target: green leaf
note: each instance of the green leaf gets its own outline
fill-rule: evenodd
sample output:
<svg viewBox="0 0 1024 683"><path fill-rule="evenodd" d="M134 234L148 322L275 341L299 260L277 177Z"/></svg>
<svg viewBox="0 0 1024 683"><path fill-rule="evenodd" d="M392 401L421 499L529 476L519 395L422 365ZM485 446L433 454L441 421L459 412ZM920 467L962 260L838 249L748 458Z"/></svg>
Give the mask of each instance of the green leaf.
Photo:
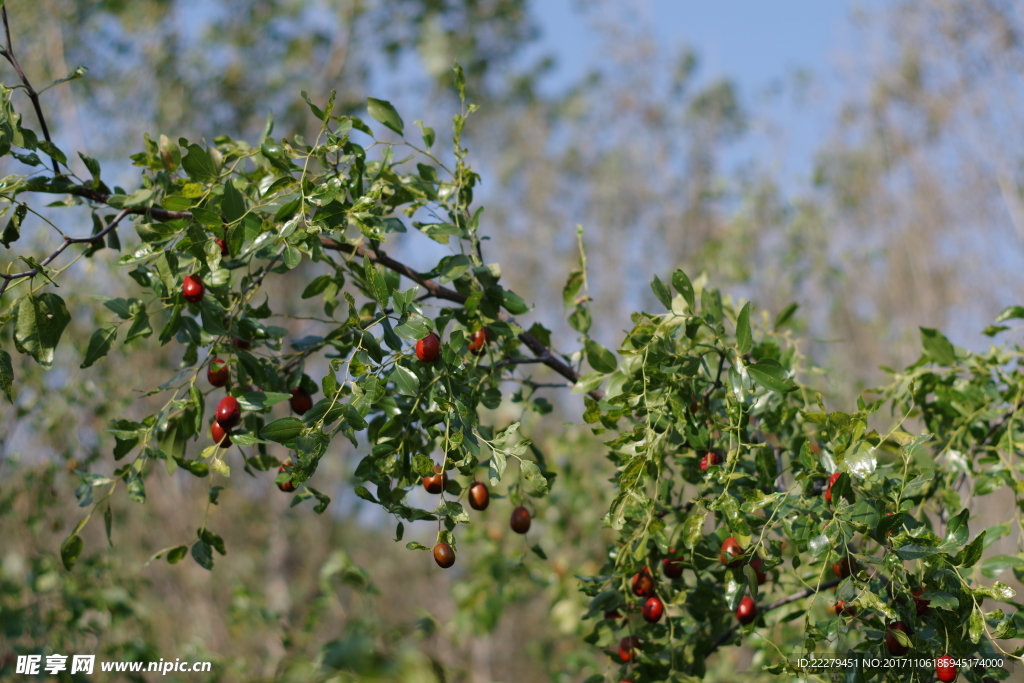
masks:
<svg viewBox="0 0 1024 683"><path fill-rule="evenodd" d="M984 550L984 543L987 530L983 530L977 537L954 557L953 561L953 565L968 568L973 566L979 561Z"/></svg>
<svg viewBox="0 0 1024 683"><path fill-rule="evenodd" d="M996 317L994 322L999 323L1011 319L1017 319L1024 318L1024 307L1020 306L1011 306L1006 308Z"/></svg>
<svg viewBox="0 0 1024 683"><path fill-rule="evenodd" d="M419 128L421 132L424 144L429 149L432 145L435 138L435 130L431 127L425 126L421 120L418 120L414 122Z"/></svg>
<svg viewBox="0 0 1024 683"><path fill-rule="evenodd" d="M943 552L941 548L937 546L911 543L896 549L897 555L904 560L916 560Z"/></svg>
<svg viewBox="0 0 1024 683"><path fill-rule="evenodd" d="M749 352L752 345L752 333L749 321L749 313L750 305L748 301L742 308L737 318L736 330L737 344L737 350L741 355Z"/></svg>
<svg viewBox="0 0 1024 683"><path fill-rule="evenodd" d="M521 470L527 481L537 493L544 494L548 493L548 482L540 470L535 462L528 460L521 460Z"/></svg>
<svg viewBox="0 0 1024 683"><path fill-rule="evenodd" d="M149 337L153 332L147 310L144 306L140 306L129 329L124 343L126 344L139 337Z"/></svg>
<svg viewBox="0 0 1024 683"><path fill-rule="evenodd" d="M832 544L830 540L826 534L823 533L810 539L808 546L812 557L818 557L829 550Z"/></svg>
<svg viewBox="0 0 1024 683"><path fill-rule="evenodd" d="M945 537L942 544L944 550L955 548L962 546L966 543L969 536L969 528L968 523L969 511L965 508L957 515L949 520Z"/></svg>
<svg viewBox="0 0 1024 683"><path fill-rule="evenodd" d="M493 450L489 463L489 481L492 487L496 487L500 482L506 468L506 457L501 451Z"/></svg>
<svg viewBox="0 0 1024 683"><path fill-rule="evenodd" d="M670 309L672 296L668 287L656 274L651 283L652 290L657 298L665 308Z"/></svg>
<svg viewBox="0 0 1024 683"><path fill-rule="evenodd" d="M194 143L188 145L187 150L187 154L183 157L181 162L183 168L190 177L199 181L210 181L216 179L217 175L216 167L206 150Z"/></svg>
<svg viewBox="0 0 1024 683"><path fill-rule="evenodd" d="M213 557L211 547L206 543L202 541L196 541L192 546L191 553L193 558L199 565L208 570L212 570L213 564Z"/></svg>
<svg viewBox="0 0 1024 683"><path fill-rule="evenodd" d="M983 616L976 604L971 614L969 621L969 636L971 641L976 644L979 642L984 632L984 621Z"/></svg>
<svg viewBox="0 0 1024 683"><path fill-rule="evenodd" d="M535 544L530 548L533 553L543 560L548 560L547 556L539 544ZM602 676L601 678L602 682L604 679Z"/></svg>
<svg viewBox="0 0 1024 683"><path fill-rule="evenodd" d="M370 258L364 258L364 273L372 294L382 308L386 308L391 296L391 290L386 279Z"/></svg>
<svg viewBox="0 0 1024 683"><path fill-rule="evenodd" d="M419 393L420 385L418 376L410 370L400 365L396 365L391 376L399 393L408 396L414 396Z"/></svg>
<svg viewBox="0 0 1024 683"><path fill-rule="evenodd" d="M695 292L692 284L690 280L683 270L677 268L672 277L672 282L679 294L683 296L692 311L695 306Z"/></svg>
<svg viewBox="0 0 1024 683"><path fill-rule="evenodd" d="M204 527L198 531L199 538L205 543L209 545L222 555L226 555L226 550L222 537L215 533Z"/></svg>
<svg viewBox="0 0 1024 683"><path fill-rule="evenodd" d="M332 275L320 275L311 281L304 290L301 295L301 299L308 299L318 295L325 291L333 281Z"/></svg>
<svg viewBox="0 0 1024 683"><path fill-rule="evenodd" d="M919 598L930 601L929 607L951 611L956 611L959 607L959 602L957 598L950 594L940 590L927 590Z"/></svg>
<svg viewBox="0 0 1024 683"><path fill-rule="evenodd" d="M707 511L696 507L687 517L683 524L682 536L685 546L692 550L700 541L703 537L703 529Z"/></svg>
<svg viewBox="0 0 1024 683"><path fill-rule="evenodd" d="M404 135L404 124L396 109L392 106L390 102L370 97L367 101L368 112L371 117L400 135Z"/></svg>
<svg viewBox="0 0 1024 683"><path fill-rule="evenodd" d="M287 417L278 419L265 426L260 432L260 437L275 442L285 444L297 438L303 431L305 427L302 421L294 417Z"/></svg>
<svg viewBox="0 0 1024 683"><path fill-rule="evenodd" d="M227 181L224 186L224 192L221 204L225 220L229 223L233 223L241 219L244 215L246 210L244 198L242 194L231 181Z"/></svg>
<svg viewBox="0 0 1024 683"><path fill-rule="evenodd" d="M11 243L15 242L20 236L20 227L29 210L26 204L19 204L15 209L10 218L0 240L5 247L9 248Z"/></svg>
<svg viewBox="0 0 1024 683"><path fill-rule="evenodd" d="M438 265L439 274L439 282L446 283L456 280L469 270L469 268L472 264L468 257L462 254L455 255L444 257Z"/></svg>
<svg viewBox="0 0 1024 683"><path fill-rule="evenodd" d="M414 541L406 544L406 548L412 550L429 550L431 549L422 544Z"/></svg>
<svg viewBox="0 0 1024 683"><path fill-rule="evenodd" d="M563 302L565 309L573 306L577 295L581 288L584 282L584 273L580 270L573 270L570 274L566 283L563 289Z"/></svg>
<svg viewBox="0 0 1024 683"><path fill-rule="evenodd" d="M510 290L504 290L502 305L511 315L521 315L528 312L530 308L520 296Z"/></svg>
<svg viewBox="0 0 1024 683"><path fill-rule="evenodd" d="M979 565L983 575L989 578L994 578L1007 569L1024 567L1024 558L1007 555L999 555L988 558Z"/></svg>
<svg viewBox="0 0 1024 683"><path fill-rule="evenodd" d="M62 562L66 569L70 571L77 561L83 549L84 545L83 540L75 533L65 538L61 544L60 551Z"/></svg>
<svg viewBox="0 0 1024 683"><path fill-rule="evenodd" d="M54 351L65 328L70 321L70 316L62 298L55 294L47 292L37 297L28 292L18 301L14 315L15 322L14 339L17 350L32 357L43 367L48 368L52 365Z"/></svg>
<svg viewBox="0 0 1024 683"><path fill-rule="evenodd" d="M84 66L78 66L72 73L65 77L54 81L45 89L48 89L59 84L82 78L88 70L88 68Z"/></svg>
<svg viewBox="0 0 1024 683"><path fill-rule="evenodd" d="M569 393L576 394L580 394L587 393L599 387L605 377L605 373L595 371L582 375L577 381Z"/></svg>
<svg viewBox="0 0 1024 683"><path fill-rule="evenodd" d="M614 355L606 348L591 339L587 339L585 343L585 347L589 364L597 371L606 374L613 372L617 369L617 361Z"/></svg>
<svg viewBox="0 0 1024 683"><path fill-rule="evenodd" d="M80 366L82 369L90 367L98 360L107 355L112 343L116 339L117 326L113 325L109 325L95 331L92 336L87 350L85 359Z"/></svg>
<svg viewBox="0 0 1024 683"><path fill-rule="evenodd" d="M773 326L773 330L777 331L784 327L791 319L793 315L800 306L796 303L789 303L776 317Z"/></svg>
<svg viewBox="0 0 1024 683"><path fill-rule="evenodd" d="M364 500L374 503L378 503L378 501L366 487L360 486L356 486L353 490L356 496Z"/></svg>
<svg viewBox="0 0 1024 683"><path fill-rule="evenodd" d="M920 329L923 347L929 358L938 365L948 366L954 364L955 360L955 354L953 345L946 337L936 330L922 327Z"/></svg>
<svg viewBox="0 0 1024 683"><path fill-rule="evenodd" d="M83 152L77 152L89 171L92 177L94 187L98 187L101 176L101 166L97 160L82 153ZM83 69L85 67L78 67Z"/></svg>
<svg viewBox="0 0 1024 683"><path fill-rule="evenodd" d="M431 332L432 327L427 319L422 316L416 315L410 315L408 319L394 328L395 334L404 339L411 341L416 341L425 337Z"/></svg>
<svg viewBox="0 0 1024 683"><path fill-rule="evenodd" d="M187 554L189 549L187 545L182 545L173 548L168 551L166 558L169 564L175 564L183 559Z"/></svg>
<svg viewBox="0 0 1024 683"><path fill-rule="evenodd" d="M795 383L787 377L788 373L778 362L771 359L763 359L757 363L747 366L746 369L752 379L758 384L767 389L781 393L786 393L796 389Z"/></svg>
<svg viewBox="0 0 1024 683"><path fill-rule="evenodd" d="M67 162L66 156L56 145L46 139L38 141L38 147L53 159L66 166Z"/></svg>
<svg viewBox="0 0 1024 683"><path fill-rule="evenodd" d="M245 411L263 411L273 406L284 402L290 400L292 395L278 392L271 392L251 391L237 397L241 409Z"/></svg>
<svg viewBox="0 0 1024 683"><path fill-rule="evenodd" d="M0 387L8 401L13 404L13 400L12 391L14 378L11 357L6 351L0 349Z"/></svg>
<svg viewBox="0 0 1024 683"><path fill-rule="evenodd" d="M462 505L456 502L450 501L445 501L440 503L435 511L438 517L446 517L457 523L469 523L470 519L468 514Z"/></svg>
<svg viewBox="0 0 1024 683"><path fill-rule="evenodd" d="M588 307L582 303L577 305L573 312L568 316L568 322L574 329L582 334L586 334L589 330L591 326L591 316Z"/></svg>

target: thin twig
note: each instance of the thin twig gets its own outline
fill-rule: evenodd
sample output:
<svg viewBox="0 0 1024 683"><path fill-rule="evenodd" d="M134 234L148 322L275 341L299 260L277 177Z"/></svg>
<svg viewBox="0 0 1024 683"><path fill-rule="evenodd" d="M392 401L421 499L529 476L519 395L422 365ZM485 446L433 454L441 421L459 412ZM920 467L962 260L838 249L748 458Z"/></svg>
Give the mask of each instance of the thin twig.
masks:
<svg viewBox="0 0 1024 683"><path fill-rule="evenodd" d="M0 7L6 40L6 48L0 52L12 65L25 88L28 96L32 103L41 127L44 139L52 144L49 130L39 100L38 94L31 85L23 71L14 53L10 32L6 6ZM50 155L55 175L60 174L59 165L57 159Z"/></svg>
<svg viewBox="0 0 1024 683"><path fill-rule="evenodd" d="M512 358L501 361L491 366L482 365L478 366L478 369L488 372L503 367L513 365L528 364L547 363L547 357L539 357L537 358Z"/></svg>
<svg viewBox="0 0 1024 683"><path fill-rule="evenodd" d="M759 613L764 613L810 596L822 590L834 587L840 583L841 579L836 578L822 583L816 588L807 588L780 599L763 607L759 607ZM734 625L719 635L712 643L710 647L704 654L705 658L716 650L727 641L739 627L739 623Z"/></svg>
<svg viewBox="0 0 1024 683"><path fill-rule="evenodd" d="M45 267L64 251L69 245L81 243L94 243L116 228L122 219L131 213L127 210L122 210L105 229L93 236L82 238L65 237L60 246L44 260L39 265ZM12 282L20 279L33 277L40 273L37 267L27 271L11 274L0 274L3 281L0 285L0 295L1 297Z"/></svg>
<svg viewBox="0 0 1024 683"><path fill-rule="evenodd" d="M718 349L720 359L719 365L714 383L708 388L703 398L706 403L714 390L722 386L721 377L726 359L726 353Z"/></svg>

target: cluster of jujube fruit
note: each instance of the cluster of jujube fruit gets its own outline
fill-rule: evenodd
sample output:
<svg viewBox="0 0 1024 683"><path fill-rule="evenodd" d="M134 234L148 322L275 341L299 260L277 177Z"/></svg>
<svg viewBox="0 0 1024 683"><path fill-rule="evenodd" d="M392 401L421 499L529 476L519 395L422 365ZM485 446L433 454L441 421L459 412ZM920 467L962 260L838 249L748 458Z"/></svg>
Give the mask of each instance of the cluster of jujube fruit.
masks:
<svg viewBox="0 0 1024 683"><path fill-rule="evenodd" d="M432 333L418 340L415 346L416 357L423 363L433 364L440 358L441 348L441 341L437 333ZM422 486L429 494L440 494L448 487L448 475L441 465L434 465L434 474L422 477ZM470 484L467 496L471 508L478 511L487 509L490 499L489 489L483 482L475 481ZM531 527L532 515L526 507L520 505L513 509L510 518L510 529L519 534L526 534ZM492 332L486 327L471 333L468 345L469 351L475 355L484 355L487 346L493 339ZM440 540L433 548L433 555L436 563L443 568L450 568L455 563L455 554L449 543Z"/></svg>
<svg viewBox="0 0 1024 683"><path fill-rule="evenodd" d="M645 567L632 576L630 586L632 593L640 599L639 611L645 621L654 625L660 621L665 611L665 604L657 594L655 576ZM765 583L768 577L764 569L765 561L755 554L752 558L733 535L721 542L719 557L721 565L734 570L747 566L751 568L759 586ZM901 636L914 634L911 626L902 619L886 622L884 640L887 652L894 656L904 656L910 651L910 647ZM736 620L743 626L755 623L760 613L757 603L747 594L738 603L734 612ZM661 560L662 570L667 579L674 580L682 577L686 562L677 556L673 547ZM943 683L954 681L958 674L955 660L949 654L935 659L935 676ZM617 646L618 659L623 663L630 663L643 642L637 635L631 635L620 639ZM845 556L832 563L831 570L836 579L842 580L857 574L862 569L852 557ZM825 480L821 494L826 503L832 506L838 504L841 497L834 495L843 472L836 472ZM701 473L707 475L712 467L720 466L724 461L723 455L715 450L707 450L700 456L697 466ZM919 586L911 591L916 613L919 618L928 616L930 601L923 597L925 589ZM858 614L857 607L848 600L836 600L829 611L840 617L855 618ZM624 620L623 615L616 609L604 612L604 618L615 621ZM849 501L852 496L847 486L843 494ZM626 678L619 683L632 683L633 678ZM698 406L695 401L691 406L691 411ZM896 532L888 531L890 536Z"/></svg>
<svg viewBox="0 0 1024 683"><path fill-rule="evenodd" d="M231 447L231 430L241 422L241 406L235 396L225 395L217 404L211 426L210 432L212 440L222 448ZM210 385L216 388L224 388L230 380L230 365L221 357L214 357L209 362L207 370L207 379ZM198 275L188 275L182 281L182 295L189 303L199 304L205 296L205 287ZM311 394L302 386L291 389L289 402L292 411L299 415L303 415L311 409L313 404ZM251 342L234 336L232 346L242 350L251 349ZM286 492L294 492L295 484L289 480L276 484L280 490ZM279 473L285 473L292 463L288 460L279 467ZM227 246L221 238L216 241L221 248L223 255L227 255Z"/></svg>

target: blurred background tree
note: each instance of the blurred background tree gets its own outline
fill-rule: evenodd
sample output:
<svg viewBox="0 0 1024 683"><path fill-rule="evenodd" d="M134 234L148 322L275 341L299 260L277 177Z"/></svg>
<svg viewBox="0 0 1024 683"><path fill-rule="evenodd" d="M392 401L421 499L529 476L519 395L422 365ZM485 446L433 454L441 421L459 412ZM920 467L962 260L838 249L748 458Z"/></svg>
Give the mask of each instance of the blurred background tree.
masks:
<svg viewBox="0 0 1024 683"><path fill-rule="evenodd" d="M830 371L821 382L841 400L881 379L880 365L905 365L919 354L917 325L946 328L955 343L979 350L987 340L969 334L1021 295L1012 283L1024 260L1024 166L1019 159L1024 18L1019 4L994 0L908 0L850 13L853 52L837 65L795 71L752 91L709 69L690 45L667 47L652 39L661 5L602 1L572 8L572 20L592 32L599 47L582 77L555 89L548 86L558 67L542 39L536 6L521 0L275 0L264 2L83 2L45 0L9 6L18 56L36 87L88 66L86 77L42 95L57 140L100 159L110 176L131 187L138 172L120 160L142 147L143 134L199 139L223 133L254 140L272 115L278 136L311 136L318 125L298 96L338 90L341 113L360 111L367 94L379 95L441 127L456 106L448 71L456 58L466 69L473 101L482 105L467 131L475 167L484 176L485 231L513 289L538 306L532 316L553 327L564 351L574 351L557 295L578 256L575 225L581 224L594 279L589 285L596 338L614 346L630 310L650 302L649 273L704 272L724 289L775 311L795 300L810 357ZM337 484L328 516L291 513L266 481L253 482L244 499L220 500L220 527L238 541L212 574L194 565L144 564L172 536L190 537L197 522L180 512L201 506L207 495L203 484L179 479L149 492L149 505L114 504L120 538L104 553L102 527L89 527L84 571L68 576L59 566L58 543L81 513L69 501L80 480L71 469L110 469L107 420L145 405L119 388L147 386L154 375L171 375L179 359L166 354L142 361L116 349L90 372L77 369L85 343L100 314L94 295L122 295L109 251L71 269L66 295L80 349L59 353L51 373L16 358L21 390L14 407L4 407L0 508L7 541L0 553L1 658L18 648L33 652L84 643L99 652L215 660L215 680L311 680L324 664L382 680L429 680L442 668L450 681L577 680L608 667L603 655L578 648L585 604L573 575L596 573L591 560L605 541L594 483L608 477L597 441L563 422L578 414L580 397L547 392L554 414L530 425L560 475L538 537L551 560L540 567L520 561L528 549L496 518L473 529L488 551L450 573L410 574L402 546L380 541L393 532L388 521L364 509L343 483L359 457L347 446L320 471ZM781 140L796 112L816 117L821 131L797 157ZM316 309L301 299L298 273L291 318L276 322L297 333ZM746 662L723 653L708 680L726 679ZM29 217L22 229L25 238L46 242L41 223ZM393 249L414 266L429 261L399 241ZM475 571L501 578L497 595L473 579ZM52 496L30 494L23 478L46 482ZM552 546L543 529L577 542ZM62 224L70 234L89 232L85 214L79 226ZM497 409L510 419L520 415L522 404Z"/></svg>

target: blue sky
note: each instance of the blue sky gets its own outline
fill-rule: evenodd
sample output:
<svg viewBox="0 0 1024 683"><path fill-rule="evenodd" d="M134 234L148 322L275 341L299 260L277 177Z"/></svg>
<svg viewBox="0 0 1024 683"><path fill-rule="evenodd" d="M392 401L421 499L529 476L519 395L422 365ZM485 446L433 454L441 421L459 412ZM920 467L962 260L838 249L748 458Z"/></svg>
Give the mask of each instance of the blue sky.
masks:
<svg viewBox="0 0 1024 683"><path fill-rule="evenodd" d="M882 2L856 3L846 0L737 0L726 2L702 0L646 0L611 4L640 7L637 20L653 26L660 45L670 47L687 44L695 47L710 75L734 77L743 87L760 87L797 67L819 67L829 58L831 50L849 34L849 12L856 6L879 6ZM557 80L563 85L584 73L598 46L593 31L579 10L579 0L543 0L532 2L531 9L542 27L540 50L556 54L560 72Z"/></svg>
<svg viewBox="0 0 1024 683"><path fill-rule="evenodd" d="M782 141L776 136L748 139L730 157L736 162L753 157L785 168L783 183L793 189L807 181L815 151L827 131L834 103L828 84L841 54L859 50L851 15L859 9L872 10L885 6L885 0L619 0L601 5L610 12L635 17L635 27L650 27L660 49L669 55L688 45L700 58L699 79L704 82L725 77L737 82L743 102L782 127ZM541 38L525 55L524 64L546 53L556 58L556 69L541 85L547 93L558 92L580 79L600 58L601 40L578 0L535 0L529 8L540 24ZM812 105L797 106L791 98L780 98L771 108L756 100L771 86L791 84L797 69L813 74L819 99Z"/></svg>

